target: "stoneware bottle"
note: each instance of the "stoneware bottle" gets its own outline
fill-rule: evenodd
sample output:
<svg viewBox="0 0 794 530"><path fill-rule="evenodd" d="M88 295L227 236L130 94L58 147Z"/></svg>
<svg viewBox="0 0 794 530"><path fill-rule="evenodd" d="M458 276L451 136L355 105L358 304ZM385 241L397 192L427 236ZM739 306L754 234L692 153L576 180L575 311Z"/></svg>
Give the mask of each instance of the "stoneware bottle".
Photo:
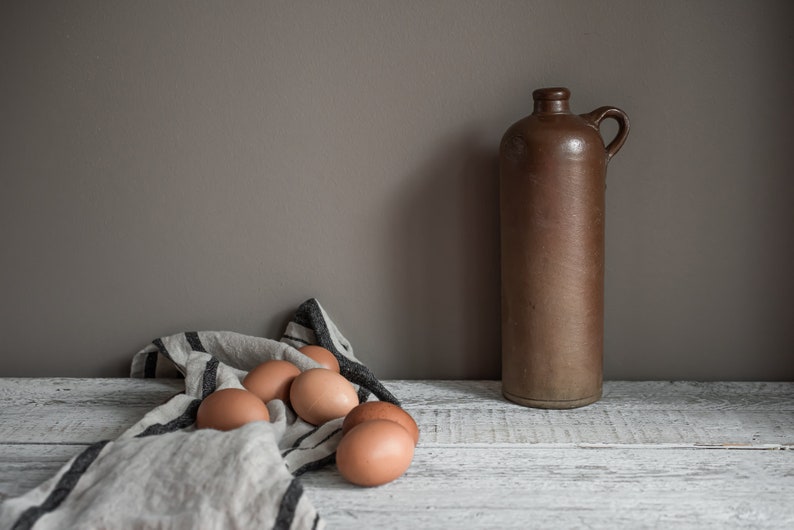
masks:
<svg viewBox="0 0 794 530"><path fill-rule="evenodd" d="M614 107L602 107L583 115L572 114L569 107L570 90L558 87L534 90L534 113L512 125L506 132L500 146L500 187L502 338L502 390L507 399L530 407L564 409L584 406L600 399L602 390L604 289L605 190L607 164L623 145L629 130L629 120L624 112ZM609 117L618 122L617 136L606 146L599 130L600 123Z"/></svg>

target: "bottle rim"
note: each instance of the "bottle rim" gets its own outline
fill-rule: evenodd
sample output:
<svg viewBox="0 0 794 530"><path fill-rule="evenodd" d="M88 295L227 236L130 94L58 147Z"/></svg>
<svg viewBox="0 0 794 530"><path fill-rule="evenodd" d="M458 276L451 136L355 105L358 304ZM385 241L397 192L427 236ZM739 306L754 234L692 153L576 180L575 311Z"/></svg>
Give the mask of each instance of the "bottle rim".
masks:
<svg viewBox="0 0 794 530"><path fill-rule="evenodd" d="M533 91L533 100L542 100L551 101L566 100L570 98L570 90L564 87L550 87L546 88L541 88Z"/></svg>

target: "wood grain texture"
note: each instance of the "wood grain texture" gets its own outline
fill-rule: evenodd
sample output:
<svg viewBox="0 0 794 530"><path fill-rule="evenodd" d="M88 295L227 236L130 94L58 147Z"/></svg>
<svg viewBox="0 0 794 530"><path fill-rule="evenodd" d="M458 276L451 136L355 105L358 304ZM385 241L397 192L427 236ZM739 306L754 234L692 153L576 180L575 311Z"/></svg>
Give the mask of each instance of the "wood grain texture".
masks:
<svg viewBox="0 0 794 530"><path fill-rule="evenodd" d="M0 444L0 499L7 497L19 495L37 486L57 473L64 463L85 449L87 445L31 443L33 444Z"/></svg>
<svg viewBox="0 0 794 530"><path fill-rule="evenodd" d="M421 429L423 443L451 444L462 443L638 444L709 445L744 445L765 447L771 445L794 445L794 385L785 383L605 382L603 400L588 407L567 411L550 411L521 407L502 399L499 381L387 381L385 386L401 399L405 408L414 415ZM151 409L183 389L181 380L91 379L66 379L0 379L0 400L3 404L0 426L0 443L23 443L30 440L56 440L60 443L88 443L117 436Z"/></svg>
<svg viewBox="0 0 794 530"><path fill-rule="evenodd" d="M584 408L572 410L544 410L522 407L506 401L501 395L499 381L396 381L390 383L390 389L403 399L404 407L416 417L424 443L444 444L473 443L496 444L604 444L698 446L742 446L766 448L770 446L794 446L794 384L784 383L605 382L603 400Z"/></svg>
<svg viewBox="0 0 794 530"><path fill-rule="evenodd" d="M502 399L499 381L385 381L386 386L401 399L420 427L421 437L412 466L402 478L383 487L364 489L347 484L332 467L302 477L308 495L332 528L546 528L553 527L638 528L794 528L794 504L789 500L794 482L794 383L606 382L603 400L586 408L569 411L548 411L523 408ZM18 495L53 476L62 465L94 441L116 437L146 412L182 390L181 380L86 379L0 379L0 498Z"/></svg>
<svg viewBox="0 0 794 530"><path fill-rule="evenodd" d="M141 418L150 410L184 389L184 382L179 380L157 379L76 379L69 378L35 379L20 378L16 379L0 379L0 402L3 406L0 415L0 443L25 443L33 440L47 442L87 444L101 440L115 438Z"/></svg>
<svg viewBox="0 0 794 530"><path fill-rule="evenodd" d="M646 450L637 448L621 449L539 448L516 446L496 447L420 447L411 468L401 479L379 488L363 489L345 484L332 468L303 478L309 495L331 528L351 528L355 523L370 528L650 528L724 528L740 526L778 528L791 528L794 524L794 506L783 492L794 489L794 453L790 451L721 451L697 449Z"/></svg>

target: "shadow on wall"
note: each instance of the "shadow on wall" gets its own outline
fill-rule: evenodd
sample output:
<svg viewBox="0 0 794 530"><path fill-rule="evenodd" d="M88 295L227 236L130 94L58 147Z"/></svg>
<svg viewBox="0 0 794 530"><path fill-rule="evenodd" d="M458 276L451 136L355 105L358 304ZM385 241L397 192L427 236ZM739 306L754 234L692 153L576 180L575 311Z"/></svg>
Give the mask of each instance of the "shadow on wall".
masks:
<svg viewBox="0 0 794 530"><path fill-rule="evenodd" d="M779 102L771 108L778 126L771 135L772 141L763 145L759 152L767 152L759 157L767 167L754 167L755 172L750 176L755 187L766 191L770 204L755 209L762 220L755 242L758 246L754 254L755 262L751 267L759 265L765 296L758 297L760 308L755 314L763 326L759 333L758 348L769 356L768 364L776 366L775 376L767 378L794 382L794 310L790 301L794 298L794 276L791 272L794 261L794 207L794 178L792 178L790 152L794 139L791 124L794 120L794 106L789 102L794 89L794 72L789 68L769 68L764 71L768 78L764 80L768 101ZM775 64L790 64L794 57L794 34L791 30L791 21L794 16L794 3L786 3L781 6L770 7L769 15L774 22L774 30L784 44L780 48L771 45L763 57L775 57ZM762 170L765 174L763 181L757 178Z"/></svg>
<svg viewBox="0 0 794 530"><path fill-rule="evenodd" d="M397 193L390 219L389 253L392 257L390 275L393 287L394 306L402 309L403 313L395 316L394 333L403 360L400 377L423 378L499 379L500 367L500 332L498 178L498 139L484 138L476 127L468 127L466 132L447 142L438 142L442 147L415 171L400 181L402 186Z"/></svg>

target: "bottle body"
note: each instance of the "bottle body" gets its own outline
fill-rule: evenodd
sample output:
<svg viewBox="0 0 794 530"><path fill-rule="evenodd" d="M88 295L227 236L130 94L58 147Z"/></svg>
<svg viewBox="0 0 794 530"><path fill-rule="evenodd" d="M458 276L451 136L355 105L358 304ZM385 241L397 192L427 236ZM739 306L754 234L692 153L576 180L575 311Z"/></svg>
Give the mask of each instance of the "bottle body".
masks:
<svg viewBox="0 0 794 530"><path fill-rule="evenodd" d="M622 138L612 153L605 147L598 128L600 121L592 118L607 107L583 116L572 115L568 108L569 92L565 89L542 89L535 92L535 112L509 128L500 145L500 204L502 299L502 386L505 397L520 404L542 408L576 408L596 401L601 397L603 356L605 197L607 162L625 139L629 122L621 127Z"/></svg>

